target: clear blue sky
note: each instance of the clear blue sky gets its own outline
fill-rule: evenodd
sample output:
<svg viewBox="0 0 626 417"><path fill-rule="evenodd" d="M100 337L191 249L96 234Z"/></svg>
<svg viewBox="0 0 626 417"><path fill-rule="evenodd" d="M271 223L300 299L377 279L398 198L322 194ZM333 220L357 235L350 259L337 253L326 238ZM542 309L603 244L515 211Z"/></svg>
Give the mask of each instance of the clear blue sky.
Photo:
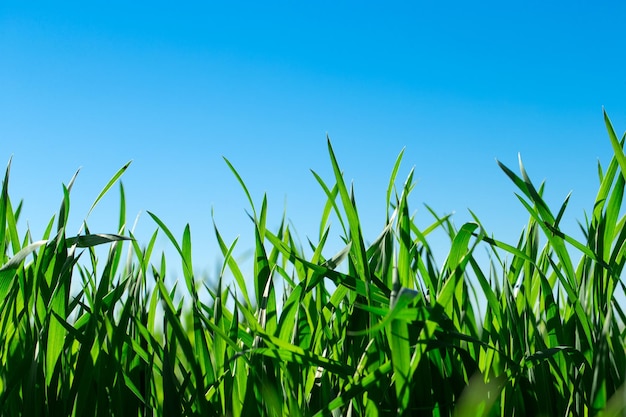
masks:
<svg viewBox="0 0 626 417"><path fill-rule="evenodd" d="M397 154L406 146L400 180L414 167L418 183L410 201L420 223L431 222L423 202L442 214L454 212L457 226L470 219L468 207L480 217L490 233L509 241L516 239L528 217L514 195L516 189L497 166L496 158L517 171L518 152L535 181L547 180L547 199L554 207L574 191L564 225L576 234L576 220L591 208L597 185L596 163L607 164L612 154L601 115L604 105L619 136L626 129L626 1L397 2L191 2L3 2L0 6L0 162L4 165L12 155L11 196L25 201L22 226L27 220L37 240L60 204L63 188L78 167L82 168L72 194L71 220L77 229L101 187L128 159L135 161L123 178L127 193L129 223L141 212L137 234L145 239L157 227L144 211L154 211L180 237L185 223L191 223L197 269L209 268L218 258L211 223L211 211L228 242L241 234L240 253L253 241L246 198L221 157L228 157L244 178L257 204L268 194L270 227L276 227L284 208L302 237L316 240L318 224L325 197L309 169L332 181L325 135L329 136L348 181L353 181L367 239L373 240L384 224L386 184ZM113 232L117 224L117 192L113 191L89 220L93 232Z"/></svg>

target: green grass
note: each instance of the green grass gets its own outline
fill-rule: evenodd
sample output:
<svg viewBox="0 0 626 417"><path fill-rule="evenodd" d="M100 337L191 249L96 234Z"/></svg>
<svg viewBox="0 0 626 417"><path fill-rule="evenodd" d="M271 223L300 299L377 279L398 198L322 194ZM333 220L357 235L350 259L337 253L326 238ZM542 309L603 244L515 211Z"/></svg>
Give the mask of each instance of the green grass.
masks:
<svg viewBox="0 0 626 417"><path fill-rule="evenodd" d="M0 408L2 415L333 416L422 415L443 416L618 416L626 414L626 363L625 314L618 301L626 289L621 278L626 256L626 218L622 213L626 168L623 137L618 139L606 114L605 121L614 156L607 167L598 166L599 189L591 210L580 224L584 239L576 240L559 226L568 202L551 209L542 198L544 184L534 185L520 161L519 174L501 164L530 217L517 242L505 244L483 228L478 218L455 228L450 218L432 212L432 225L418 228L408 203L414 185L412 171L401 186L397 180L402 152L393 167L386 196L386 226L370 246L363 235L354 192L345 182L330 141L327 146L334 176L329 183L313 173L328 198L321 216L318 239L303 249L284 217L276 231L267 228L267 200L256 207L243 179L226 160L251 204L251 231L254 235L253 268L249 277L233 256L237 241L225 242L216 224L214 231L224 261L215 286L194 275L190 226L178 238L155 214L149 213L157 228L148 242L138 242L126 226L124 190L120 182L120 216L112 234L91 234L87 222L78 236L66 235L72 181L63 189L62 206L39 241L17 227L22 205L13 206L9 197L9 167L4 178L0 203ZM443 231L450 239L448 254L443 267L437 267L428 236ZM153 252L158 234L166 235L179 257L170 260ZM328 254L331 217L338 218L343 250ZM173 261L180 264L182 275L174 286L165 273ZM93 205L115 186L127 165L113 176ZM489 252L487 264L480 264L477 250ZM485 300L479 311L476 299Z"/></svg>

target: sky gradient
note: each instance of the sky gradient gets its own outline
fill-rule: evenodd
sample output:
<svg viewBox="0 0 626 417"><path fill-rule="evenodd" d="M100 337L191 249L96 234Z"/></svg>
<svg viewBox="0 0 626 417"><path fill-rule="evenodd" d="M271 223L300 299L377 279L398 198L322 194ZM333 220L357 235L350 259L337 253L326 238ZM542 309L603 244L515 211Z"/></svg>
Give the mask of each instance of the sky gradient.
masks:
<svg viewBox="0 0 626 417"><path fill-rule="evenodd" d="M284 210L303 240L316 241L325 195L309 170L333 181L325 138L330 139L347 181L353 183L366 239L373 240L384 225L386 186L397 154L405 149L399 184L413 167L418 181L410 202L419 224L429 224L433 219L423 207L424 202L441 214L453 213L457 227L470 219L468 207L480 218L489 233L509 242L516 240L528 217L514 195L515 187L496 165L496 158L517 172L518 152L535 183L547 180L546 199L556 211L570 190L573 195L563 223L566 231L577 234L576 223L591 209L597 188L597 161L606 166L612 155L601 112L605 107L619 136L626 128L625 2L446 2L314 2L231 3L203 2L172 3L160 2L2 2L0 11L0 162L12 159L10 193L13 200L25 199L22 226L28 223L36 240L62 200L62 185L81 167L72 195L70 219L76 231L101 188L126 161L134 161L123 177L127 198L129 223L142 212L135 234L145 240L157 227L144 211L155 212L179 238L186 223L191 223L196 268L213 270L218 258L210 212L228 243L240 235L239 254L252 244L253 231L247 199L222 158L227 157L244 179L257 206L266 192L269 204L268 226L276 227ZM117 226L117 192L113 189L88 220L92 232L112 232Z"/></svg>

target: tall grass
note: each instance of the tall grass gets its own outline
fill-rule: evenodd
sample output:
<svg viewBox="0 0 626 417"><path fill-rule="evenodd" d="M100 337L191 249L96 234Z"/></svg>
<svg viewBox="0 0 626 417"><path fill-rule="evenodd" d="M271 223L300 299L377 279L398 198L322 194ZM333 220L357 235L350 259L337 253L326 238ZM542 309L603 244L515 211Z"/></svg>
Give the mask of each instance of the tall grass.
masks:
<svg viewBox="0 0 626 417"><path fill-rule="evenodd" d="M604 115L614 156L606 168L598 166L599 189L591 211L580 224L584 240L576 240L559 226L568 202L551 209L542 198L544 184L534 185L520 160L519 174L500 163L530 217L517 242L503 243L485 230L477 218L456 228L449 217L432 212L432 225L418 228L409 208L409 196L414 186L412 171L401 186L396 181L403 153L394 164L386 195L386 225L371 245L365 245L354 190L346 184L330 142L327 147L334 176L330 182L313 173L327 197L317 238L306 250L297 242L285 218L275 231L267 228L267 200L256 206L242 178L227 160L251 205L251 231L255 239L252 276L247 276L232 254L238 241L225 242L216 224L214 231L224 261L215 286L194 275L190 226L178 238L155 214L149 213L157 228L148 242L138 242L126 225L124 188L120 185L120 216L113 234L92 234L86 222L78 236L68 236L66 229L73 180L64 188L61 207L38 242L17 227L22 205L13 206L9 197L9 167L4 177L0 207L0 407L2 415L333 416L343 415L522 416L617 416L626 414L624 312L617 299L626 290L621 277L626 255L626 218L622 213L626 168L623 144ZM153 254L157 235L165 234L178 254L182 272L178 285L166 285L166 257ZM451 239L444 266L437 267L428 235L443 230ZM343 249L329 255L330 215L338 217ZM114 175L91 208L117 183L128 164ZM476 249L490 251L489 264L479 264ZM108 245L108 256L99 260L96 245ZM481 314L474 299L485 299Z"/></svg>

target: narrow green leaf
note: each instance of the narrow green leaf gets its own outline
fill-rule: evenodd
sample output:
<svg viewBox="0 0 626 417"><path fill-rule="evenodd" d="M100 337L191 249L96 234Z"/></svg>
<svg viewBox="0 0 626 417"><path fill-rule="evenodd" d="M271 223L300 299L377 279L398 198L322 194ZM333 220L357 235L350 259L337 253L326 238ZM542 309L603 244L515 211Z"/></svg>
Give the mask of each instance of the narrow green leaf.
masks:
<svg viewBox="0 0 626 417"><path fill-rule="evenodd" d="M454 238L446 263L447 268L452 272L458 267L463 257L467 254L470 240L473 235L473 233L478 227L478 223L465 223L458 232Z"/></svg>
<svg viewBox="0 0 626 417"><path fill-rule="evenodd" d="M390 208L391 199L391 195L396 179L397 174L400 166L403 155L405 151L404 147L399 154L394 164L391 175L389 181L386 196L386 207ZM391 219L390 218L389 213L387 213L387 220Z"/></svg>
<svg viewBox="0 0 626 417"><path fill-rule="evenodd" d="M350 229L350 237L352 242L353 260L355 264L358 278L367 282L370 276L367 261L366 252L361 234L360 224L356 208L349 194L343 179L343 175L340 169L329 139L327 140L328 150L331 160L332 166L339 192Z"/></svg>
<svg viewBox="0 0 626 417"><path fill-rule="evenodd" d="M252 198L248 190L248 189L243 180L237 171L228 159L224 157L224 160L230 169L231 171L235 176L243 190L248 200L254 216L254 220L258 219L257 218L257 215Z"/></svg>
<svg viewBox="0 0 626 417"><path fill-rule="evenodd" d="M12 158L10 158L7 166L4 178L2 184L2 188L0 198L0 261L4 262L6 254L6 226L7 212L9 203L8 184L9 179L11 162Z"/></svg>
<svg viewBox="0 0 626 417"><path fill-rule="evenodd" d="M330 207L334 210L342 228L343 232L347 235L347 230L344 223L342 215L336 202L336 198L339 192L339 189L337 183L333 187L331 191L319 175L315 172L311 171L320 186L321 186L327 197L327 199L322 217L322 221L320 223L320 235L322 234L330 214Z"/></svg>
<svg viewBox="0 0 626 417"><path fill-rule="evenodd" d="M623 176L626 176L626 155L624 154L623 145L617 138L616 134L614 130L611 122L607 114L603 108L603 114L606 127L614 154L615 157L620 167Z"/></svg>
<svg viewBox="0 0 626 417"><path fill-rule="evenodd" d="M133 240L129 237L123 236L115 234L87 234L66 238L66 242L68 246L76 245L76 247L81 248L86 248L93 247L98 245L120 241L124 241Z"/></svg>
<svg viewBox="0 0 626 417"><path fill-rule="evenodd" d="M121 176L125 172L132 162L132 160L128 162L122 167L118 170L101 191L96 198L93 203L88 212L87 217L88 217L99 202L103 197L116 182Z"/></svg>

